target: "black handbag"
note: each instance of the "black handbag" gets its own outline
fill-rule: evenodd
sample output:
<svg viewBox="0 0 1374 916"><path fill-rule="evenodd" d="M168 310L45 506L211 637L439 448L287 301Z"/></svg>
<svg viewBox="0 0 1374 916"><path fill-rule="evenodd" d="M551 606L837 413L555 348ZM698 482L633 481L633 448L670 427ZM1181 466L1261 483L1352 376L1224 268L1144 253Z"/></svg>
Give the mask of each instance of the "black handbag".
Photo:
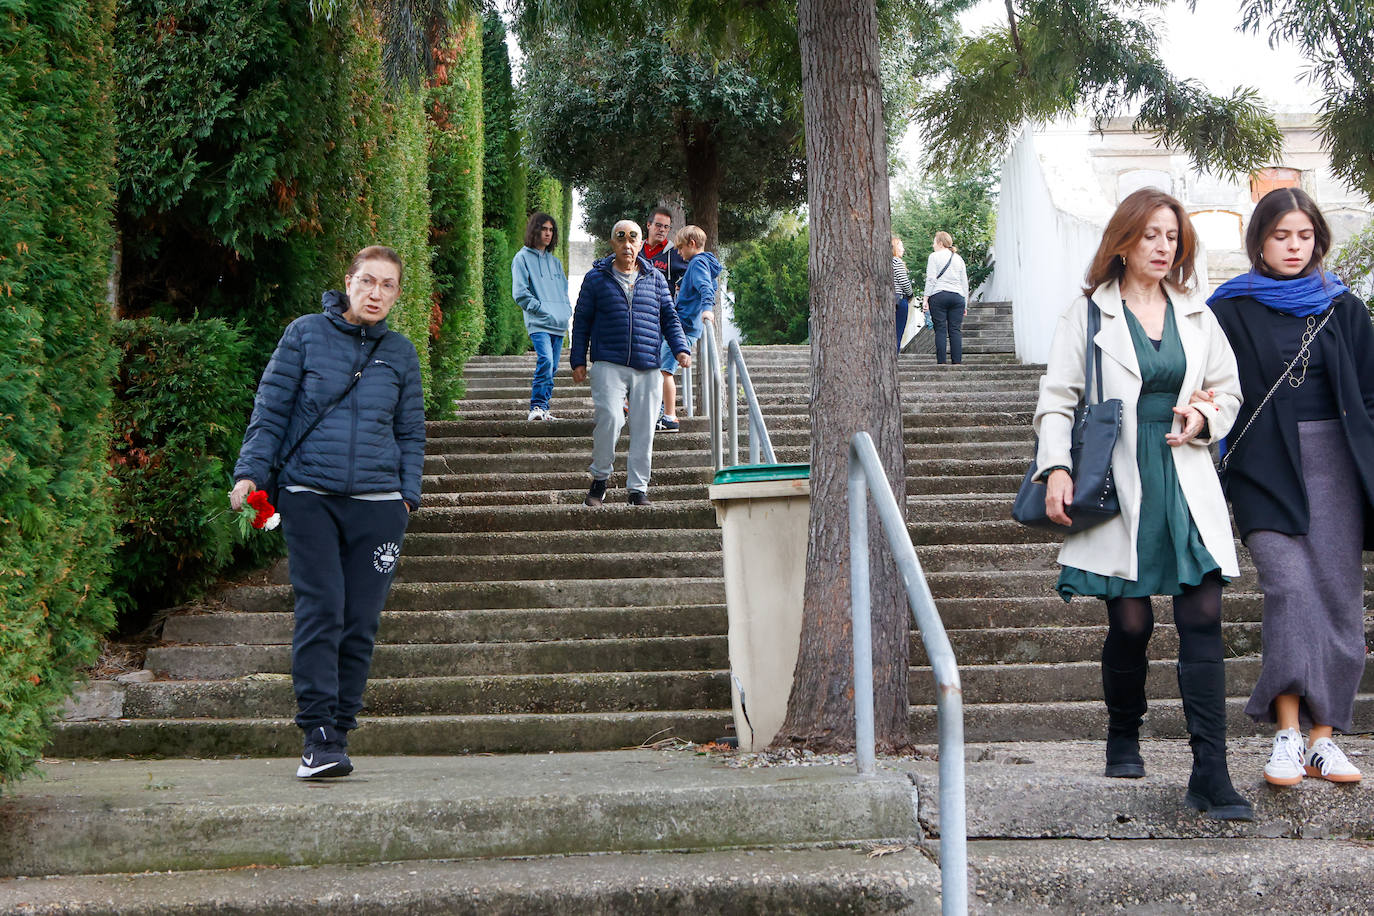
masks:
<svg viewBox="0 0 1374 916"><path fill-rule="evenodd" d="M1068 533L1086 530L1115 517L1120 511L1111 465L1112 453L1121 428L1123 406L1120 399L1102 400L1102 373L1100 353L1094 339L1100 327L1100 309L1089 299L1085 353L1084 390L1075 412L1071 438L1071 456L1074 491L1072 503L1067 510L1072 522L1067 528L1050 520L1045 511L1046 484L1037 479L1039 471L1034 457L1017 493L1012 509L1012 517L1021 524ZM1091 402L1089 395L1095 378L1097 403Z"/></svg>
<svg viewBox="0 0 1374 916"><path fill-rule="evenodd" d="M269 503L277 507L280 488L279 479L282 470L307 438L318 426L323 419L349 395L361 378L364 370L368 367L380 343L379 338L373 345L362 365L353 375L348 385L338 397L321 411L286 453L269 468L267 479L261 488L266 492Z"/></svg>

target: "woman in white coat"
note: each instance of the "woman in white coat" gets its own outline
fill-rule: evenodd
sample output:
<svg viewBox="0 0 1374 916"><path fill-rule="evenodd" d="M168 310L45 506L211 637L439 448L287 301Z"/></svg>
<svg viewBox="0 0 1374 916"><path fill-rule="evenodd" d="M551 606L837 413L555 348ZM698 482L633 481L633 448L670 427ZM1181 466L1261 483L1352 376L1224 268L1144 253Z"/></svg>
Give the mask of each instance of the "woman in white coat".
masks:
<svg viewBox="0 0 1374 916"><path fill-rule="evenodd" d="M1192 282L1196 238L1183 206L1164 192L1143 188L1124 199L1110 220L1088 273L1086 292L1063 313L1057 327L1034 421L1039 440L1038 467L1045 469L1047 513L1053 521L1067 526L1072 494L1070 435L1074 412L1084 388L1085 327L1092 303L1101 311L1101 328L1095 338L1102 365L1103 399L1121 398L1124 417L1111 462L1122 513L1113 520L1067 537L1060 552L1059 594L1099 597L1105 601L1109 625L1102 656L1104 695L1109 714L1106 776L1133 778L1145 775L1137 738L1146 703L1147 646L1153 627L1151 595L1171 595L1180 645L1177 673L1194 759L1185 803L1219 819L1253 819L1252 806L1231 787L1225 752L1225 690L1221 628L1222 584L1238 574L1236 553L1223 494L1207 445L1229 431L1241 403L1236 361L1224 334Z"/></svg>

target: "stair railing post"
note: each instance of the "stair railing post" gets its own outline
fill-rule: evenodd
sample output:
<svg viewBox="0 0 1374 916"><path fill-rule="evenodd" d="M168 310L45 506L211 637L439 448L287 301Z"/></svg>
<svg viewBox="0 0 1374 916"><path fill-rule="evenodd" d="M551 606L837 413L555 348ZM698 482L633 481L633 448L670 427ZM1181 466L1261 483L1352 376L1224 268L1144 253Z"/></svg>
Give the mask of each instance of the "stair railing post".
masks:
<svg viewBox="0 0 1374 916"><path fill-rule="evenodd" d="M729 462L731 466L737 466L739 462L738 438L739 440L738 391L737 369L734 350L729 350L726 359L728 368L727 397L729 408L727 416L729 448Z"/></svg>
<svg viewBox="0 0 1374 916"><path fill-rule="evenodd" d="M869 580L869 564L867 514L867 486L862 465L857 456L857 443L851 441L848 474L849 526L851 578L851 605L854 679L855 743L857 769L859 777L873 777L876 772L871 627L871 598Z"/></svg>
<svg viewBox="0 0 1374 916"><path fill-rule="evenodd" d="M867 432L857 432L850 441L850 472L851 576L868 587L868 555L857 553L854 531L856 515L868 512L864 489L871 495L888 545L899 572L936 681L939 742L939 814L942 911L946 914L967 914L967 839L962 687L954 654L910 537L901 509L893 494L872 439ZM857 659L858 623L855 617L855 649L856 763L858 758L859 670ZM862 473L866 485L857 489L862 502L857 502L853 474ZM872 690L870 668L868 690L870 706ZM866 540L866 518L860 524ZM867 598L862 609L868 614Z"/></svg>

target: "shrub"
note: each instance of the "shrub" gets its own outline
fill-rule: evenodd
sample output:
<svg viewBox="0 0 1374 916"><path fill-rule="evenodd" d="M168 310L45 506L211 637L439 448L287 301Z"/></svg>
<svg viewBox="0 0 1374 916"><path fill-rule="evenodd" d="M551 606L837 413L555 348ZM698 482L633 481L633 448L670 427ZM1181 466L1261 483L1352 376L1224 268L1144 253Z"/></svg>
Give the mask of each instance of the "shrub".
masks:
<svg viewBox="0 0 1374 916"><path fill-rule="evenodd" d="M453 415L455 401L464 395L463 367L482 342L485 322L483 302L482 167L484 140L482 120L481 28L479 19L470 16L455 33L452 43L441 56L443 68L430 90L431 143L430 148L431 233L436 297L440 312L438 333L431 338L432 387L427 412L434 419Z"/></svg>
<svg viewBox="0 0 1374 916"><path fill-rule="evenodd" d="M112 606L106 592L109 558L114 543L108 468L110 378L114 363L106 289L110 265L114 138L109 100L112 4L99 0L15 0L0 20L0 307L0 548L0 785L16 779L33 765L45 744L56 709L71 692L79 668L95 661L100 637L113 622Z"/></svg>
<svg viewBox="0 0 1374 916"><path fill-rule="evenodd" d="M136 632L148 624L152 612L195 596L234 561L236 547L243 545L247 560L263 560L283 551L280 532L256 532L245 546L233 516L226 511L232 470L254 395L253 346L241 330L216 319L171 324L155 318L117 322L114 337L123 354L116 377L111 464L119 485L116 500L122 543L113 560L112 582L122 632ZM275 339L260 347L270 350Z"/></svg>
<svg viewBox="0 0 1374 916"><path fill-rule="evenodd" d="M809 230L804 226L799 229L779 228L760 241L741 246L738 255L730 259L730 282L735 294L734 320L748 344L792 344L805 342L809 335L809 287L808 264Z"/></svg>
<svg viewBox="0 0 1374 916"><path fill-rule="evenodd" d="M483 232L484 302L486 317L485 333L481 353L492 355L505 355L523 353L529 345L521 311L513 299L511 268L512 253L508 250L505 230L489 228Z"/></svg>

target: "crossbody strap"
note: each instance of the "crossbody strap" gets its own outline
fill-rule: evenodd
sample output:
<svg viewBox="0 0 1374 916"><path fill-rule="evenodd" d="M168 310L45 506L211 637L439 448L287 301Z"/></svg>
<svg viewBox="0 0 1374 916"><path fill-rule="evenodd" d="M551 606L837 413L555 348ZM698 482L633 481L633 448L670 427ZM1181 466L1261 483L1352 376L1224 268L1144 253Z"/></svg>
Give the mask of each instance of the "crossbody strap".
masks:
<svg viewBox="0 0 1374 916"><path fill-rule="evenodd" d="M936 275L936 280L940 279L950 266L954 256L954 252L951 253L946 263Z"/></svg>
<svg viewBox="0 0 1374 916"><path fill-rule="evenodd" d="M353 375L348 385L338 397L320 412L276 466L283 469L309 435L315 430L325 417L345 399L359 382L365 369L370 365L373 357L380 343L380 337L374 344L360 367Z"/></svg>
<svg viewBox="0 0 1374 916"><path fill-rule="evenodd" d="M1275 381L1233 442L1228 442L1226 453L1222 458L1219 465L1221 470L1225 471L1236 448L1278 389L1289 377L1295 365L1306 356L1312 343L1333 316L1336 309L1333 304L1322 321L1305 341L1300 346L1297 353Z"/></svg>

